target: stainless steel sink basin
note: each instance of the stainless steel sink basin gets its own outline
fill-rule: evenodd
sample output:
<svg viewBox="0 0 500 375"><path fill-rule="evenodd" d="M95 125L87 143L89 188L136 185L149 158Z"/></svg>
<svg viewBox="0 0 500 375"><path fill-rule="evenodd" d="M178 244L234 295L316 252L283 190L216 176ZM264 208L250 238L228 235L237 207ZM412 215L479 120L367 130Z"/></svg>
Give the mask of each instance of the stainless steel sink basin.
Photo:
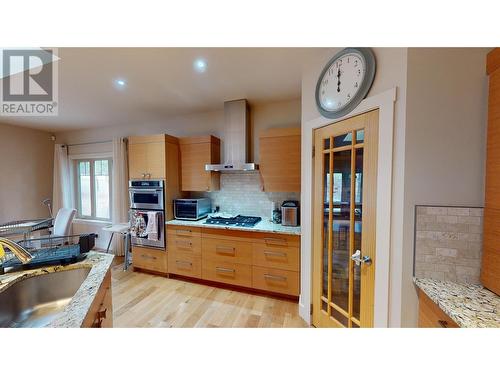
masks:
<svg viewBox="0 0 500 375"><path fill-rule="evenodd" d="M4 291L0 293L0 327L43 327L50 323L68 304L90 272L90 268L77 269L40 275L29 278L16 283Z"/></svg>

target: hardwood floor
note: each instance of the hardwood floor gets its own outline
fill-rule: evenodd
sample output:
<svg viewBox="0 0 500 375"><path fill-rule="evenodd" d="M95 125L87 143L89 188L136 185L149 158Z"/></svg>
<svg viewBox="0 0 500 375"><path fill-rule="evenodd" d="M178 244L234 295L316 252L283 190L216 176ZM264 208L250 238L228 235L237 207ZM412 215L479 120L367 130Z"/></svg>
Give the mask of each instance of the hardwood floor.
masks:
<svg viewBox="0 0 500 375"><path fill-rule="evenodd" d="M308 327L298 314L298 304L292 301L218 288L139 272L123 271L122 266L117 261L112 270L112 279L114 322L114 327L294 327Z"/></svg>

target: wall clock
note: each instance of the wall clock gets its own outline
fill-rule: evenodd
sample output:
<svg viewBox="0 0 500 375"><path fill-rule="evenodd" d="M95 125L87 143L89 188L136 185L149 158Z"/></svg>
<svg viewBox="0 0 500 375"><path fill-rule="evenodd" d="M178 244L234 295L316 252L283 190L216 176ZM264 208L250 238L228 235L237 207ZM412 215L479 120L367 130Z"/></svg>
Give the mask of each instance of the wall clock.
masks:
<svg viewBox="0 0 500 375"><path fill-rule="evenodd" d="M351 112L366 96L373 82L376 68L375 58L370 48L346 48L338 53L326 64L319 77L316 87L316 102L319 112L324 116L328 118L340 118Z"/></svg>

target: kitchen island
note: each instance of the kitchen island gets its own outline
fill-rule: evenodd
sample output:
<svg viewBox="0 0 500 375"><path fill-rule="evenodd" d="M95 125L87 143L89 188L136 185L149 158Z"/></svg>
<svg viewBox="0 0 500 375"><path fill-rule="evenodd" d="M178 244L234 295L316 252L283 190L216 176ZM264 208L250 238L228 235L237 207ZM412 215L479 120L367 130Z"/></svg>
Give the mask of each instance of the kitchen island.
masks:
<svg viewBox="0 0 500 375"><path fill-rule="evenodd" d="M110 254L90 251L83 260L67 265L51 265L38 268L18 271L0 275L0 294L8 291L10 287L25 280L50 274L81 269L89 269L88 274L78 289L65 308L52 320L45 327L77 328L82 327L99 327L112 326L111 276L111 266L114 256Z"/></svg>

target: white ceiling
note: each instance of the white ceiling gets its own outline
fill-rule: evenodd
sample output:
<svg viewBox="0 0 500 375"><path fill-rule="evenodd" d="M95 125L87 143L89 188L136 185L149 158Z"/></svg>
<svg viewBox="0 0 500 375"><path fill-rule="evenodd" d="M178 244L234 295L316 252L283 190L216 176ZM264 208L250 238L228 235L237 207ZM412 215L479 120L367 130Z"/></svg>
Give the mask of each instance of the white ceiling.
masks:
<svg viewBox="0 0 500 375"><path fill-rule="evenodd" d="M252 104L300 98L302 69L309 59L318 54L319 49L309 48L59 48L59 115L55 117L2 117L0 121L15 124L52 131L124 125L135 125L160 121L166 117L189 113L223 109L223 101L245 98ZM204 58L208 65L205 73L197 73L193 68L193 60ZM115 78L124 78L128 82L125 90L117 90L113 83Z"/></svg>

